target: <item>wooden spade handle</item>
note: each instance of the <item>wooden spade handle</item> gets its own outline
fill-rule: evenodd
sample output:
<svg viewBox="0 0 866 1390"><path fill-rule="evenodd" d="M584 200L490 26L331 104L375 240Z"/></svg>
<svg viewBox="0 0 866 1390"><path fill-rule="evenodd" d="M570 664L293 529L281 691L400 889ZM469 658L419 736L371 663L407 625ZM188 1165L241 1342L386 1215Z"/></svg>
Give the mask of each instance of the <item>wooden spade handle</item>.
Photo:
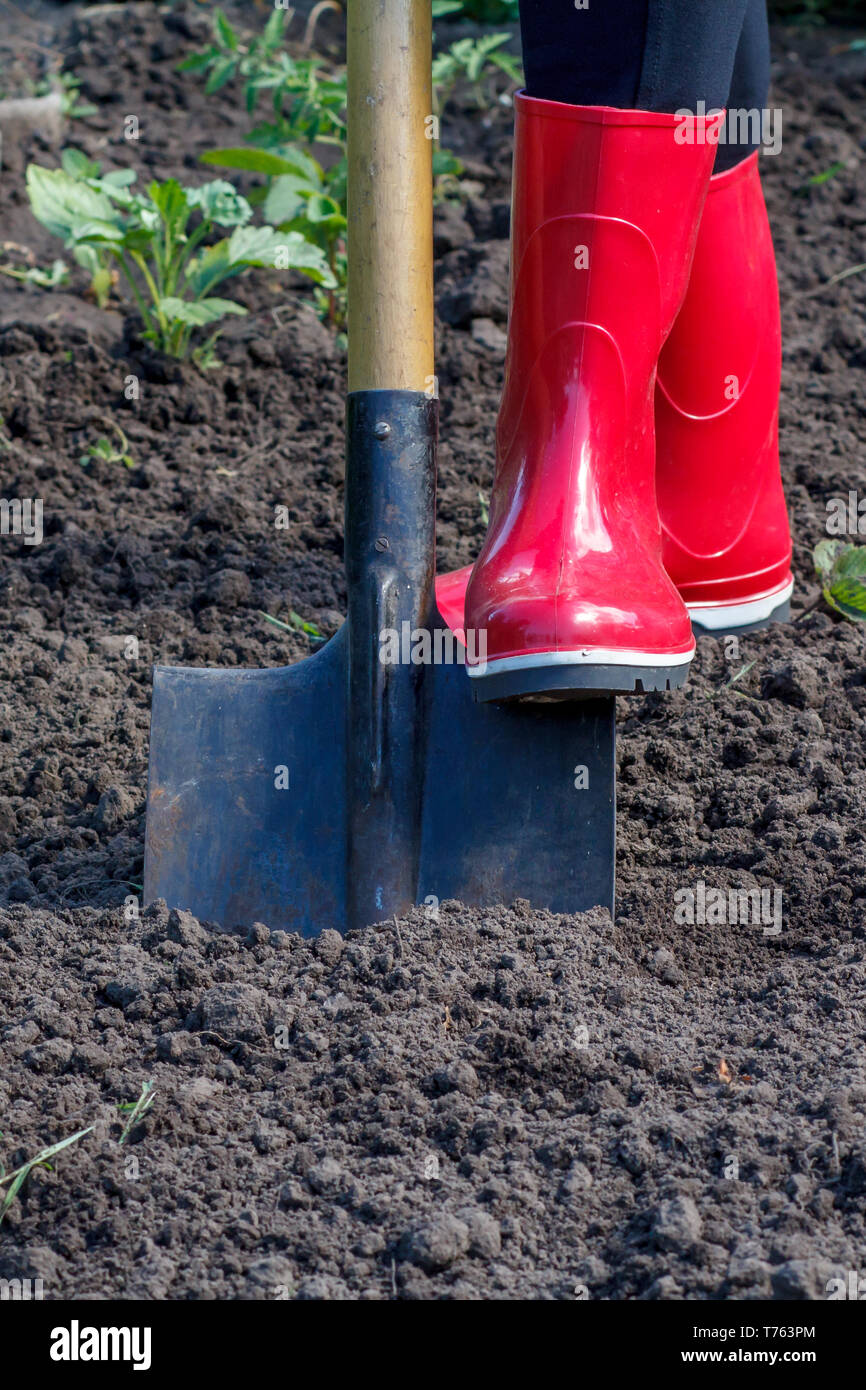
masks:
<svg viewBox="0 0 866 1390"><path fill-rule="evenodd" d="M431 0L348 0L347 27L348 97L348 390L354 391L383 389L433 391L432 181Z"/></svg>

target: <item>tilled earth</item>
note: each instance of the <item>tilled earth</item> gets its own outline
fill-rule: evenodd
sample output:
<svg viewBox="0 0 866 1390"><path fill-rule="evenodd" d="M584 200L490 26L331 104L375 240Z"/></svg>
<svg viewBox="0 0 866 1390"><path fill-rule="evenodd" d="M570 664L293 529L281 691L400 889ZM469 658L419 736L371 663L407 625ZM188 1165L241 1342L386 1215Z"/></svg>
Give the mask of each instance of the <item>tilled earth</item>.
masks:
<svg viewBox="0 0 866 1390"><path fill-rule="evenodd" d="M818 610L731 648L704 640L685 692L620 702L618 916L554 917L519 904L487 915L444 903L436 921L420 912L349 939L305 942L266 930L218 935L183 914L123 909L140 882L151 663L273 665L307 655L308 638L280 633L259 616L297 613L329 635L342 621L342 430L345 354L301 290L263 274L235 283L251 312L221 338L219 371L167 364L141 342L122 302L102 313L70 293L0 285L0 462L3 496L44 498L45 541L0 540L0 1044L0 1157L8 1170L79 1127L96 1128L27 1184L0 1227L0 1278L43 1278L47 1297L824 1298L829 1278L862 1268L866 1179L864 848L866 657L862 632ZM776 31L774 100L784 111L783 154L762 162L779 260L785 330L782 443L801 614L818 595L809 560L831 497L866 496L866 275L833 278L863 262L866 52L839 52L851 33ZM505 344L510 113L501 105L482 115L456 100L442 136L465 160L466 198L436 211L441 414L439 565L464 564L479 546ZM198 180L197 154L243 135L246 119L232 90L210 99L175 66L208 29L199 8L96 10L33 8L99 114L74 122L67 139L106 164ZM781 891L782 931L679 924L676 893L699 886ZM0 191L3 238L30 245L42 263L59 251L25 209L22 162L57 158L39 145L5 152ZM128 436L135 469L78 460L115 422ZM156 1084L154 1107L121 1145L124 1111L148 1078ZM123 115L142 112L142 141L123 141ZM288 507L289 529L275 528L275 507ZM337 21L319 44L339 48Z"/></svg>

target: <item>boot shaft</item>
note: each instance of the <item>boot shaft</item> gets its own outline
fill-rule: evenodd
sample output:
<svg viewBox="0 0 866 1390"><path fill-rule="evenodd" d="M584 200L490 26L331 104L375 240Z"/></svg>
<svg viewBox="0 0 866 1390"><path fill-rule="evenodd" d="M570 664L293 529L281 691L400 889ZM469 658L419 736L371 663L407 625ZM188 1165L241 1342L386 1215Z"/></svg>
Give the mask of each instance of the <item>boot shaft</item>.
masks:
<svg viewBox="0 0 866 1390"><path fill-rule="evenodd" d="M711 181L703 213L686 299L660 357L656 397L657 491L663 528L665 565L689 601L742 600L789 582L790 538L778 459L778 406L781 366L781 333L775 260L756 154Z"/></svg>

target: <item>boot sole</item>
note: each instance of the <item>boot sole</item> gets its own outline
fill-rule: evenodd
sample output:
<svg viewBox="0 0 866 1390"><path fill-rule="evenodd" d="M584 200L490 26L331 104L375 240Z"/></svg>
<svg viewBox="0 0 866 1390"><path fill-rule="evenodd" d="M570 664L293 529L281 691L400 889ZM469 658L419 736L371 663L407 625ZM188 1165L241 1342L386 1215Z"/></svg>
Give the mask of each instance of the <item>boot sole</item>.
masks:
<svg viewBox="0 0 866 1390"><path fill-rule="evenodd" d="M784 587L770 594L733 604L706 607L696 604L686 604L692 623L693 631L698 635L722 637L743 634L764 629L775 623L790 621L793 578Z"/></svg>
<svg viewBox="0 0 866 1390"><path fill-rule="evenodd" d="M520 665L526 658L507 658L501 662L490 662L483 668L465 668L472 679L473 698L477 702L517 700L540 701L587 699L620 694L643 694L655 691L670 691L684 686L694 652L678 662L653 665L577 661L568 663L568 653L556 653L557 662Z"/></svg>

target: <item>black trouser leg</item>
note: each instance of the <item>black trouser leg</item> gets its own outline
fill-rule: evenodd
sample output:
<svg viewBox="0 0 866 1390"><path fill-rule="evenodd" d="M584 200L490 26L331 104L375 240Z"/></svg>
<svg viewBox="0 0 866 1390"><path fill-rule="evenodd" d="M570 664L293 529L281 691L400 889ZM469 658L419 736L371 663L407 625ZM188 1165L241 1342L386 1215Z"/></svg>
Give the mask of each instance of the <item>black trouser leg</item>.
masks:
<svg viewBox="0 0 866 1390"><path fill-rule="evenodd" d="M577 105L607 105L623 108L636 108L651 0L590 0L587 9L577 11L572 0L520 0L520 16L526 89L530 96Z"/></svg>
<svg viewBox="0 0 866 1390"><path fill-rule="evenodd" d="M755 110L765 106L769 79L769 46L765 0L590 0L586 9L577 9L572 0L521 0L520 13L527 91L531 96L580 105L605 105L665 112L695 109L701 100L708 111L732 105ZM735 144L720 144L715 167L718 172L738 162L758 145L757 135Z"/></svg>
<svg viewBox="0 0 866 1390"><path fill-rule="evenodd" d="M730 111L762 112L767 108L770 80L770 44L767 17L766 0L750 0L746 13L736 54L727 105ZM750 133L746 138L732 139L729 121L727 143L718 148L714 172L721 172L746 158L760 144L760 129L754 120L749 127Z"/></svg>

